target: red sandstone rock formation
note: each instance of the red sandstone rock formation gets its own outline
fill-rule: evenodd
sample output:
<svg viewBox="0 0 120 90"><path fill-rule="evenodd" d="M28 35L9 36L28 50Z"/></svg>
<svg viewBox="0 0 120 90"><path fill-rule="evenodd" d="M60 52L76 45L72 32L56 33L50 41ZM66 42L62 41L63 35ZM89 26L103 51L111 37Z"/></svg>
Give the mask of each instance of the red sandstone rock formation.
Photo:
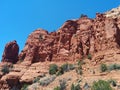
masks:
<svg viewBox="0 0 120 90"><path fill-rule="evenodd" d="M114 18L108 17L104 14L101 14L97 13L95 19L92 19L85 17L80 18L76 20L70 20L66 21L60 29L55 32L48 33L47 31L42 29L38 29L31 33L28 38L24 48L20 54L19 55L19 60L24 60L24 61L20 63L14 64L14 66L8 74L4 75L3 76L3 72L0 72L0 89L3 90L9 90L18 88L20 90L21 87L25 84L31 84L33 81L35 77L39 77L44 76L47 72L48 74L49 63L45 62L46 61L71 61L71 60L75 61L75 60L86 56L89 54L95 55L94 59L95 63L94 65L104 59L110 59L115 60L115 57L119 56L117 59L119 59L120 56L119 45L120 47L120 19L118 18ZM16 42L14 41L9 43L8 43L5 48L3 55L2 62L9 62L16 63L18 60L18 54L19 48ZM1 63L0 67L0 71L2 68L5 63ZM28 62L33 63L31 66ZM35 64L34 62L40 62ZM61 64L58 62L54 62L59 64ZM88 70L86 67L86 71ZM26 60L27 64L25 62ZM92 63L91 60L90 63ZM114 49L116 50L111 50Z"/></svg>
<svg viewBox="0 0 120 90"><path fill-rule="evenodd" d="M4 50L2 58L2 62L7 62L16 63L18 60L19 47L16 41L12 41L12 42L7 43Z"/></svg>
<svg viewBox="0 0 120 90"><path fill-rule="evenodd" d="M97 13L95 19L92 19L85 17L80 18L76 20L70 20L66 21L63 25L58 31L49 33L46 31L42 29L38 29L31 33L28 38L24 48L22 52L20 53L19 58L23 60L29 61L33 63L35 62L52 61L56 61L75 60L81 58L89 54L93 54L102 50L112 49L115 48L119 48L120 42L120 35L119 37L120 32L120 28L119 19L108 18L103 14L101 14Z"/></svg>

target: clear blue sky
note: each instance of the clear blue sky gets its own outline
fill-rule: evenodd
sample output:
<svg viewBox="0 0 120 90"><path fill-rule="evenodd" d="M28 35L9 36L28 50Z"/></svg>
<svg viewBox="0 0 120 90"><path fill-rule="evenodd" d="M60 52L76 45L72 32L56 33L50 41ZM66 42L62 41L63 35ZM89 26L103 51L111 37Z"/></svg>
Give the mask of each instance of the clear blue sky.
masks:
<svg viewBox="0 0 120 90"><path fill-rule="evenodd" d="M101 13L111 9L112 8L119 6L120 2L120 0L0 0L0 34L1 32L0 39L0 59L1 59L5 44L10 41L14 40L18 40L17 41L20 47L20 50L22 50L24 46L26 40L29 34L34 30L38 28L42 28L45 29L49 31L57 30L66 20L70 19L74 19L79 18L81 14L85 14L89 16L91 18L95 17L95 13L97 12L101 12Z"/></svg>

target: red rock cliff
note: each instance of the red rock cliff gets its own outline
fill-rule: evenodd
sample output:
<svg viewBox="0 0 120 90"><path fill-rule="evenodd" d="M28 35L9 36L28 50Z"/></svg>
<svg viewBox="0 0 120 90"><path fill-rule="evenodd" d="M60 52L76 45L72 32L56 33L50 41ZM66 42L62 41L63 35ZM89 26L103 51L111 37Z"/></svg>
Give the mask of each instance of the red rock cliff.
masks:
<svg viewBox="0 0 120 90"><path fill-rule="evenodd" d="M119 48L120 42L120 23L118 18L111 18L107 17L103 14L101 14L97 13L95 19L90 19L86 17L83 17L76 20L70 20L66 21L60 29L55 32L48 33L48 32L42 29L38 29L31 33L28 38L24 48L22 52L20 53L19 57L20 59L29 61L33 62L54 61L60 61L71 60L75 60L82 57L87 55L90 54L94 55L94 53L104 50L110 49Z"/></svg>

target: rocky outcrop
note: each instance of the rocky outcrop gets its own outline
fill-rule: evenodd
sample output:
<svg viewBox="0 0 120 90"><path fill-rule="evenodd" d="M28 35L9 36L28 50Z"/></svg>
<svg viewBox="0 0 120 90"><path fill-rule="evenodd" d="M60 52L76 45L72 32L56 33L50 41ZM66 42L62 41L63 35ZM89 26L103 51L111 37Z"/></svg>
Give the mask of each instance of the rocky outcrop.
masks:
<svg viewBox="0 0 120 90"><path fill-rule="evenodd" d="M2 62L7 62L16 63L18 60L19 47L16 41L12 41L12 42L7 43L4 50L2 58Z"/></svg>
<svg viewBox="0 0 120 90"><path fill-rule="evenodd" d="M106 16L105 14L101 14L97 13L95 19L91 19L87 17L83 17L76 20L70 20L66 21L60 29L55 32L48 33L47 31L42 29L38 29L31 33L28 38L24 48L22 52L20 53L19 58L26 61L30 61L32 63L36 62L51 61L65 61L71 60L75 61L75 60L86 56L89 54L95 55L93 54L100 51L117 48L119 48L120 42L120 35L119 37L120 29L119 18L116 19L107 17Z"/></svg>
<svg viewBox="0 0 120 90"><path fill-rule="evenodd" d="M113 9L106 12L105 13L106 17L115 18L120 18L120 6L116 8L113 8Z"/></svg>
<svg viewBox="0 0 120 90"><path fill-rule="evenodd" d="M31 66L27 66L21 63L14 64L8 63L11 65L13 65L13 68L9 69L9 73L8 73L4 75L2 73L4 72L1 72L1 71L3 67L4 66L9 64L7 63L0 63L0 90L21 90L21 87L25 84L32 84L35 78L38 77L44 77L47 72L48 74L49 63L44 62L42 63L39 62L39 63L32 64Z"/></svg>

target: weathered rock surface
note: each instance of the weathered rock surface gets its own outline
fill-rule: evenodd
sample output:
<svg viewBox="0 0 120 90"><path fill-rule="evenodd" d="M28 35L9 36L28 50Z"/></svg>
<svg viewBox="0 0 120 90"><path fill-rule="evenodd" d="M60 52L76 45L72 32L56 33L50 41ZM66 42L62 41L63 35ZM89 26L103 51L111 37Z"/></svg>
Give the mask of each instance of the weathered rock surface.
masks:
<svg viewBox="0 0 120 90"><path fill-rule="evenodd" d="M20 53L19 58L26 61L30 61L32 63L36 62L51 61L64 61L68 60L71 61L71 60L75 61L75 60L86 56L89 54L95 55L93 54L100 51L117 48L119 48L120 42L120 29L119 18L115 19L106 17L105 14L101 14L97 13L95 19L92 19L85 17L80 18L76 20L70 20L66 21L63 25L58 31L49 33L46 31L42 29L38 29L31 33L28 38L24 48L22 52Z"/></svg>
<svg viewBox="0 0 120 90"><path fill-rule="evenodd" d="M116 8L113 8L112 10L105 12L106 16L107 17L116 18L120 18L120 6Z"/></svg>
<svg viewBox="0 0 120 90"><path fill-rule="evenodd" d="M0 73L1 75L0 80L0 90L20 90L21 87L25 84L32 84L35 78L38 77L43 77L47 72L48 74L48 68L49 64L48 66L49 63L47 63L47 65L44 61L43 63L37 63L30 65L32 66L27 66L21 63L19 64L14 64L13 69L12 67L9 73L5 75L1 74L1 72ZM3 63L1 64L0 65L0 72L2 68L2 67L8 63ZM44 65L46 64L46 66Z"/></svg>
<svg viewBox="0 0 120 90"><path fill-rule="evenodd" d="M16 41L12 41L12 42L7 43L4 50L2 58L2 62L7 62L16 63L18 60L19 47Z"/></svg>

